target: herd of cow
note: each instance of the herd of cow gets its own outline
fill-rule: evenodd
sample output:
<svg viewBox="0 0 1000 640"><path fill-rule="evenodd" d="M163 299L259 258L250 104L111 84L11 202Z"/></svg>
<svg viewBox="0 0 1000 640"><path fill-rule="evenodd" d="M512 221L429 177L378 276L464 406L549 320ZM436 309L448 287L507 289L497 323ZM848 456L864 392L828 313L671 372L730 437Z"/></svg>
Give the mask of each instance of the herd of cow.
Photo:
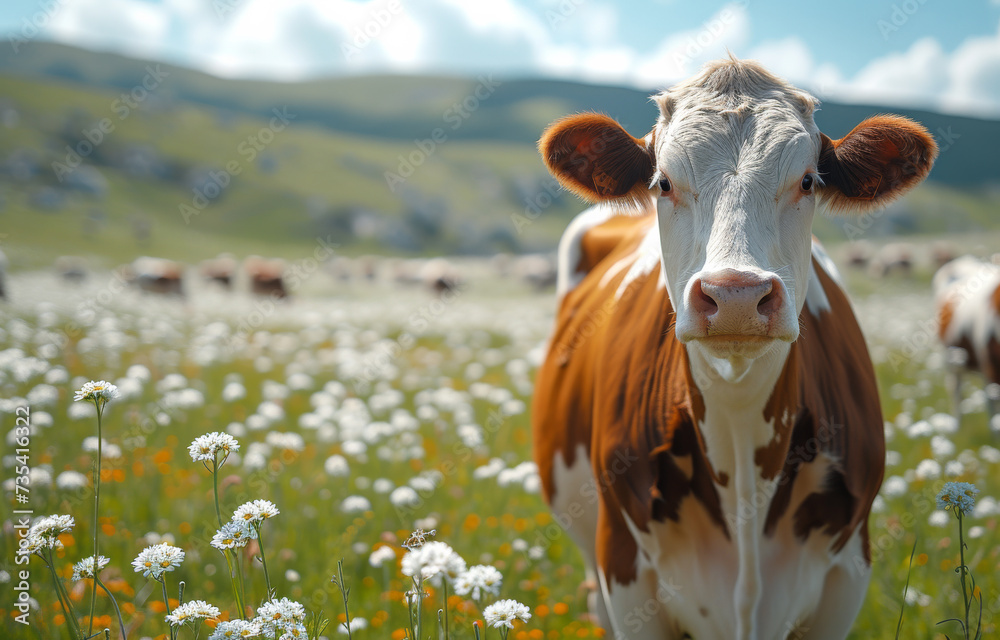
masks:
<svg viewBox="0 0 1000 640"><path fill-rule="evenodd" d="M118 268L115 273L142 292L183 297L188 293L192 278L226 291L244 288L252 294L282 299L290 297L306 275L311 274L282 259L249 256L241 262L228 253L203 261L195 269L175 260L144 256ZM336 282L387 282L398 286L422 288L437 295L463 287L467 278L461 266L443 258L420 259L404 259L363 256L358 258L339 257L323 264L324 272ZM535 290L544 290L555 283L555 262L547 256L538 254L519 256L498 253L488 263L488 271L496 276L516 280ZM63 281L78 283L87 279L89 272L87 260L74 256L62 256L55 261L55 271ZM6 298L5 281L7 259L0 251L0 299Z"/></svg>

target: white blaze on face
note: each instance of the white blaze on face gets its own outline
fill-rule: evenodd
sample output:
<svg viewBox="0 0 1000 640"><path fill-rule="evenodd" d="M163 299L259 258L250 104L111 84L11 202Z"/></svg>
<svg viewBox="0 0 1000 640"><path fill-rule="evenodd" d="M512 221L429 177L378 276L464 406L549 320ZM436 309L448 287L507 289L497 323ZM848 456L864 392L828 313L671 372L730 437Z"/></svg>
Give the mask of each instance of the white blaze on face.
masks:
<svg viewBox="0 0 1000 640"><path fill-rule="evenodd" d="M655 172L651 190L659 193L657 208L665 274L677 316L677 337L685 343L696 341L708 354L724 358L733 353L752 360L768 350L778 341L789 343L798 338L798 315L804 305L809 276L812 222L821 138L812 118L813 98L771 78L744 78L720 89L709 77L693 80L660 97L661 117L655 131Z"/></svg>

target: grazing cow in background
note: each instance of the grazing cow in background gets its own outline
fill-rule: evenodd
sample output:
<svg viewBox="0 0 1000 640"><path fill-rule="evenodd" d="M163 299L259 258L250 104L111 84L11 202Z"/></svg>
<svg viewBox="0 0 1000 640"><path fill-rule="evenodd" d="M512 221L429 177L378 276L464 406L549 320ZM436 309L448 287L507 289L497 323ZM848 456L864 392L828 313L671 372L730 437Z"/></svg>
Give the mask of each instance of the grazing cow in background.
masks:
<svg viewBox="0 0 1000 640"><path fill-rule="evenodd" d="M864 121L838 141L821 134L812 117L818 100L778 79L754 62L727 60L708 65L701 74L655 97L661 113L649 135L636 139L606 115L580 114L553 123L538 144L548 168L565 187L598 204L572 221L560 243L557 321L546 358L538 373L533 408L534 447L544 494L556 518L582 550L588 572L600 582L596 615L618 638L724 640L844 639L862 604L870 574L868 513L882 481L885 437L875 375L861 332L831 261L810 236L817 199L842 212L864 212L882 206L921 181L930 170L937 147L924 127L900 116L879 116Z"/></svg>
<svg viewBox="0 0 1000 640"><path fill-rule="evenodd" d="M990 427L994 437L1000 437L1000 422L997 418L997 402L1000 398L1000 266L964 255L946 264L937 271L933 279L933 287L937 312L939 338L948 351L949 374L956 417L961 420L961 383L963 370L980 372L985 377L987 409Z"/></svg>
<svg viewBox="0 0 1000 640"><path fill-rule="evenodd" d="M914 264L913 247L908 243L896 242L887 244L878 250L870 265L869 272L870 276L880 278L889 276L896 273L905 277L911 276Z"/></svg>
<svg viewBox="0 0 1000 640"><path fill-rule="evenodd" d="M209 282L217 284L227 291L231 291L233 287L233 282L237 267L237 262L235 258L232 254L224 253L213 259L209 259L202 261L200 268L200 272L203 279Z"/></svg>
<svg viewBox="0 0 1000 640"><path fill-rule="evenodd" d="M284 299L289 295L285 285L284 274L286 267L284 260L278 259L266 259L259 256L248 256L244 262L244 270L249 278L251 292L254 294L274 297L278 299Z"/></svg>
<svg viewBox="0 0 1000 640"><path fill-rule="evenodd" d="M55 270L62 279L68 283L79 284L86 280L87 274L87 267L86 262L83 258L75 256L59 256L55 262Z"/></svg>
<svg viewBox="0 0 1000 640"><path fill-rule="evenodd" d="M143 291L153 293L184 296L183 283L184 266L177 262L167 259L151 257L139 257L124 269L126 278Z"/></svg>

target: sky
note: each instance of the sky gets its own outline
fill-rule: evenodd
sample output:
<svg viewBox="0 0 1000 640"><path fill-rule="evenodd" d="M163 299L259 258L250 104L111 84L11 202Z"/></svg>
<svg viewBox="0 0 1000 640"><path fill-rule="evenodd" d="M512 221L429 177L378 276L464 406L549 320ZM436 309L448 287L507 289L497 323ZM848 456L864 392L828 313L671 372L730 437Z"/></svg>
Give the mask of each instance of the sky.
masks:
<svg viewBox="0 0 1000 640"><path fill-rule="evenodd" d="M472 75L490 73L503 77L551 77L658 90L693 74L704 62L730 53L763 62L770 70L825 100L922 108L1000 119L1000 0L947 2L943 0L839 0L835 2L806 2L787 0L739 0L725 4L691 0L339 0L4 0L0 9L0 35L24 45L38 39L127 54L197 68L219 76L286 80L377 73Z"/></svg>

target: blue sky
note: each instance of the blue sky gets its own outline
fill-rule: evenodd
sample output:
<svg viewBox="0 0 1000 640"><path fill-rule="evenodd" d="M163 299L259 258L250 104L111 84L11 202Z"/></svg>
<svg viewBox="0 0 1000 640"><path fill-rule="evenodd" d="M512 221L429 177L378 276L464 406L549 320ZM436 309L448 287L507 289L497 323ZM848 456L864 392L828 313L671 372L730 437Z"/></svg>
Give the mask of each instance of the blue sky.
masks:
<svg viewBox="0 0 1000 640"><path fill-rule="evenodd" d="M16 40L44 39L141 56L199 68L218 75L292 80L320 76L371 73L436 73L558 77L655 89L664 87L696 71L703 62L732 51L736 56L759 59L774 71L823 98L915 107L1000 118L1000 0L954 3L937 0L852 0L818 3L783 0L739 0L725 4L685 0L622 1L586 0L173 0L4 0L0 13L0 32Z"/></svg>

